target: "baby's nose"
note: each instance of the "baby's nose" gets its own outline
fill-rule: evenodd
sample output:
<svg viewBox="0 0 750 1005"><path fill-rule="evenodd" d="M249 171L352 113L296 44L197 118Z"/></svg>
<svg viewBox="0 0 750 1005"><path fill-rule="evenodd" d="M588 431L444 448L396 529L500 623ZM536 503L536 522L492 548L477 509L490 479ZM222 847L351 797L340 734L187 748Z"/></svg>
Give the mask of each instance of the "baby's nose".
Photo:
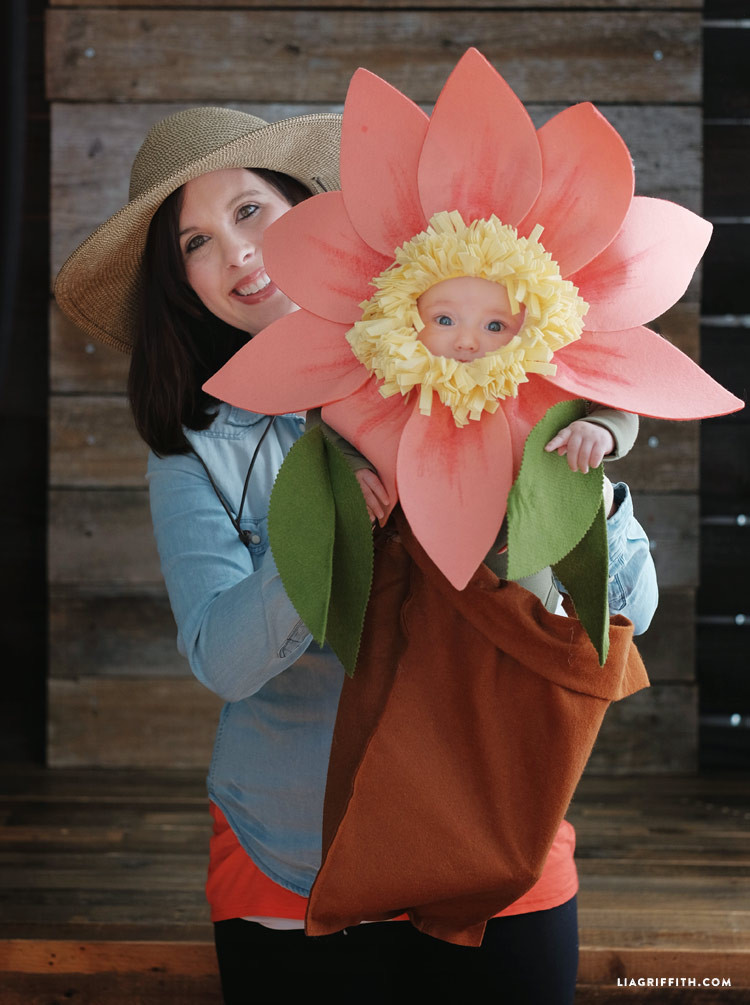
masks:
<svg viewBox="0 0 750 1005"><path fill-rule="evenodd" d="M476 348L478 344L478 339L477 334L473 326L461 326L457 329L456 340L456 347L459 349L471 350Z"/></svg>

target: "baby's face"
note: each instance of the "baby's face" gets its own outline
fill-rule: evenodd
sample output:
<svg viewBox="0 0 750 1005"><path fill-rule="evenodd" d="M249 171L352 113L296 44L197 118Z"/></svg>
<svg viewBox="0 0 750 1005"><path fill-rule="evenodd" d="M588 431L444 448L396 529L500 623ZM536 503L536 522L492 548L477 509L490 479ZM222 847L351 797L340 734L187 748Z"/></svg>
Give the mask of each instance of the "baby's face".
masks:
<svg viewBox="0 0 750 1005"><path fill-rule="evenodd" d="M477 277L458 277L439 282L420 296L416 304L425 327L418 336L432 354L469 362L505 345L518 333L523 323L525 312L523 307L513 316L506 288L502 284Z"/></svg>

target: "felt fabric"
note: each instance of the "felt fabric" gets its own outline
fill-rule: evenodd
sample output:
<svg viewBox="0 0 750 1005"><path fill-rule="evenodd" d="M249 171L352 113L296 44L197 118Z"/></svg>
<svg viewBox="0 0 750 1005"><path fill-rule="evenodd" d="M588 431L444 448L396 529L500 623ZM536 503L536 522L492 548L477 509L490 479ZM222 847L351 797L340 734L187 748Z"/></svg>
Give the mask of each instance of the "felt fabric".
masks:
<svg viewBox="0 0 750 1005"><path fill-rule="evenodd" d="M632 624L618 615L612 621L610 654L602 669L579 622L548 613L537 598L517 584L499 580L483 565L462 592L452 587L418 544L399 509L394 511L395 528L382 533L376 547L375 574L356 677L345 681L334 733L325 802L323 834L324 860L310 896L305 928L310 935L326 934L367 919L382 920L407 912L412 923L426 933L458 944L479 945L486 920L527 891L537 878L585 764L609 703L648 685L645 669L632 642Z"/></svg>
<svg viewBox="0 0 750 1005"><path fill-rule="evenodd" d="M517 474L527 433L553 403L573 397L656 417L683 419L728 413L744 405L655 332L638 327L666 311L686 288L708 240L711 224L664 200L635 197L632 162L622 139L589 102L564 110L537 131L510 87L479 52L471 48L459 59L428 121L410 100L373 74L358 69L351 82L343 116L341 158L342 192L322 193L293 207L270 227L264 237L264 263L275 283L301 308L296 314L273 323L205 385L209 393L247 409L280 413L320 405L324 419L374 464L394 503L398 498L421 543L451 582L460 589L477 569L503 520L507 492ZM444 418L445 404L434 400L427 423L419 413L426 385L402 386L398 401L384 380L361 361L358 377L349 346L350 328L363 321L374 287L393 267L405 243L416 239L436 214L460 210L467 226L491 221L518 229L516 250L538 243L560 274L558 307L570 283L588 305L579 339L556 347L547 363L531 360L517 394L490 396L484 405L498 408L493 416L484 412L458 433ZM519 292L519 271L502 277L503 255L495 251L487 274ZM473 274L481 258L467 242L461 274ZM481 460L452 469L460 445ZM536 310L536 296L529 286L519 298L529 310ZM548 318L542 326L545 346L558 329ZM458 274L447 262L435 274L436 281ZM534 348L538 340L529 327L523 337ZM277 328L284 339L274 350ZM563 325L568 336L578 328Z"/></svg>
<svg viewBox="0 0 750 1005"><path fill-rule="evenodd" d="M276 564L289 599L318 643L328 642L349 674L354 672L372 575L373 552L371 527L362 492L341 451L323 435L321 426L307 431L292 447L278 473L271 495L269 507L269 537Z"/></svg>
<svg viewBox="0 0 750 1005"><path fill-rule="evenodd" d="M576 547L553 566L555 574L566 589L577 616L597 652L599 664L603 666L607 658L609 646L608 549L605 504L601 499L597 514L588 530Z"/></svg>
<svg viewBox="0 0 750 1005"><path fill-rule="evenodd" d="M554 452L546 452L544 446L562 429L574 421L586 417L586 403L582 399L555 404L534 427L527 438L519 473L508 496L508 577L515 580L532 575L547 566L555 564L572 551L591 526L602 501L603 471L601 466L586 473L571 471L566 458ZM606 544L603 554L605 569L608 562Z"/></svg>
<svg viewBox="0 0 750 1005"><path fill-rule="evenodd" d="M571 471L566 459L555 452L545 452L544 447L560 429L587 415L587 404L582 400L560 402L551 408L532 430L527 439L519 474L508 496L508 579L519 580L552 565L571 597L578 617L596 649L600 664L605 663L608 647L608 553L606 523L602 499L603 469L601 465L585 474Z"/></svg>

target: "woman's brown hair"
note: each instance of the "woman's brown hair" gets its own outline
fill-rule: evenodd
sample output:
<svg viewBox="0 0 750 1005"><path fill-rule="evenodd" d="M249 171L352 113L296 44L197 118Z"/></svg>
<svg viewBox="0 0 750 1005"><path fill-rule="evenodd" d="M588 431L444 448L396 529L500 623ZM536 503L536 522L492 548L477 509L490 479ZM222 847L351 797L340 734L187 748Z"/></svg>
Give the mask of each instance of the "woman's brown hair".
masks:
<svg viewBox="0 0 750 1005"><path fill-rule="evenodd" d="M183 189L178 189L164 201L151 222L143 262L143 279L128 384L128 394L136 427L140 435L157 455L180 454L192 450L182 427L197 430L208 428L215 416L217 401L202 390L202 386L248 339L248 334L223 322L208 311L188 285L179 244L179 218ZM312 195L302 183L289 176L268 170L252 169L293 206Z"/></svg>

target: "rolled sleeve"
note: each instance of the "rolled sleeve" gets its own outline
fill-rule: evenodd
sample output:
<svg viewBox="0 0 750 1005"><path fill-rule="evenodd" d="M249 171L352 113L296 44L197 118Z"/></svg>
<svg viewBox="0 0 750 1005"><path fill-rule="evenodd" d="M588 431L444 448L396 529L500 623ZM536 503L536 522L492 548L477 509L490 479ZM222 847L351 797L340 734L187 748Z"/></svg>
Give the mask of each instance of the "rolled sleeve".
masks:
<svg viewBox="0 0 750 1005"><path fill-rule="evenodd" d="M618 506L616 511L607 521L609 552L609 605L611 613L624 615L633 623L635 634L642 634L649 626L658 604L658 589L655 569L647 535L634 516L632 500L628 486L622 482L614 485L614 499Z"/></svg>
<svg viewBox="0 0 750 1005"><path fill-rule="evenodd" d="M238 536L197 459L189 455L158 458L150 456L148 475L152 521L163 573L178 631L178 649L187 657L195 677L226 701L237 701L256 693L266 682L293 664L309 646L311 637L286 595L270 550L254 558Z"/></svg>

